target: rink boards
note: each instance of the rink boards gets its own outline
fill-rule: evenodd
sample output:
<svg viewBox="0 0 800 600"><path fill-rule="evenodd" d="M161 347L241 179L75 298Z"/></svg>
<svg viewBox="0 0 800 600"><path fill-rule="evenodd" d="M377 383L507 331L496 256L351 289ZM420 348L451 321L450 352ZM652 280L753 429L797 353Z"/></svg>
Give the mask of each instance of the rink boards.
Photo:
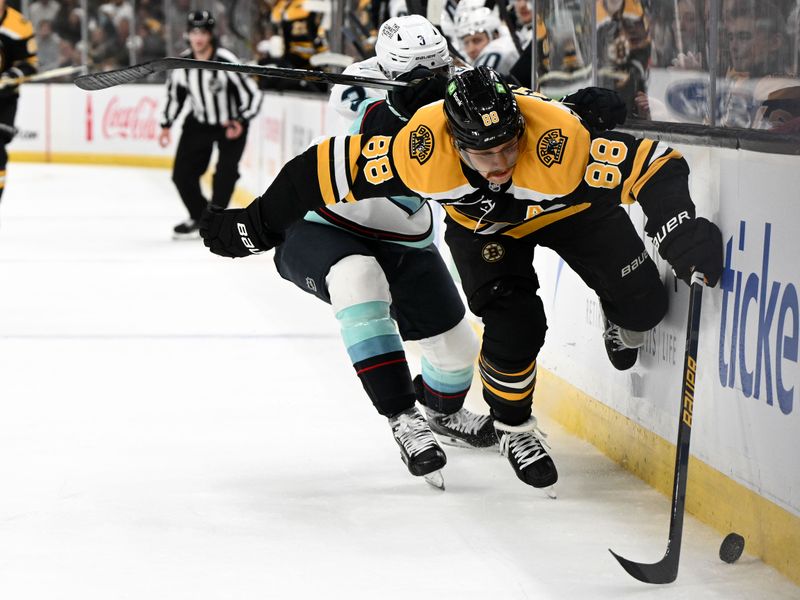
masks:
<svg viewBox="0 0 800 600"><path fill-rule="evenodd" d="M749 550L800 583L800 467L800 304L798 300L800 241L796 231L800 218L800 158L679 144L692 168L691 189L700 214L716 221L723 231L726 271L721 286L704 295L688 504L688 510L722 532L737 531L745 536ZM682 282L675 288L673 278L648 241L647 248L658 263L670 291L670 309L666 318L650 335L634 370L619 374L608 364L602 344L602 317L597 300L557 256L545 250L537 251L537 264L550 327L542 357L536 406L553 414L563 424L666 494L671 491L688 295ZM11 146L11 160L106 163L170 167L179 132L176 127L168 149L157 144L163 86L131 85L89 94L69 85L30 85L23 88L17 122L20 133ZM319 134L343 131L341 122L320 99L290 95L269 95L250 130L236 202L242 204L262 190L285 161L304 149ZM632 206L631 217L641 232L645 221L638 206Z"/></svg>

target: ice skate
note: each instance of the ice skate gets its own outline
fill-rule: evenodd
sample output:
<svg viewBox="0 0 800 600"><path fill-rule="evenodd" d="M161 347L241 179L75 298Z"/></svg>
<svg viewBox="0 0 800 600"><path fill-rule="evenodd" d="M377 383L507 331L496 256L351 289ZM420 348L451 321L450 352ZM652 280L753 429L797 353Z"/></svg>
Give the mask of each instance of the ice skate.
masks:
<svg viewBox="0 0 800 600"><path fill-rule="evenodd" d="M492 422L491 416L474 413L462 407L455 413L443 413L427 406L425 399L424 385L421 374L414 378L414 385L417 401L425 407L425 414L431 429L443 444L451 446L469 448L491 448L497 446L497 439Z"/></svg>
<svg viewBox="0 0 800 600"><path fill-rule="evenodd" d="M415 406L388 419L393 435L401 451L401 457L411 474L415 476L424 476L427 482L444 490L443 480L440 473L438 479L433 473L438 471L446 465L446 455L435 439L428 423Z"/></svg>
<svg viewBox="0 0 800 600"><path fill-rule="evenodd" d="M625 329L613 323L604 317L604 324L605 328L603 336L608 357L613 366L618 370L626 370L631 368L636 362L638 355L638 348L644 344L645 336L645 332L638 332Z"/></svg>
<svg viewBox="0 0 800 600"><path fill-rule="evenodd" d="M189 219L181 223L180 223L173 228L173 239L176 240L195 239L199 239L199 222L193 219Z"/></svg>
<svg viewBox="0 0 800 600"><path fill-rule="evenodd" d="M457 447L481 449L496 447L498 443L491 416L474 413L464 408L452 414L445 414L426 407L425 412L431 429L443 444Z"/></svg>
<svg viewBox="0 0 800 600"><path fill-rule="evenodd" d="M507 458L519 479L527 484L537 488L549 488L555 484L558 478L558 474L554 462L548 454L540 438L545 436L536 426L537 422L535 417L531 417L525 422L516 426L508 425L499 421L495 420L494 425L500 444L500 452ZM555 497L553 490L544 490L551 497Z"/></svg>

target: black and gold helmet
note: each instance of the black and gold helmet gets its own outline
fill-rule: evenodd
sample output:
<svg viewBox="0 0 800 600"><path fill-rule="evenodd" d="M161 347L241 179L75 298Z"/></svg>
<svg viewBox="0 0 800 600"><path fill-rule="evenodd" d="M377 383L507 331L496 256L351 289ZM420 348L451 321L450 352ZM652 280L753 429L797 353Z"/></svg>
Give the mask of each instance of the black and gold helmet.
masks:
<svg viewBox="0 0 800 600"><path fill-rule="evenodd" d="M447 84L444 107L449 130L459 148L481 150L495 147L521 135L524 128L524 121L513 93L508 85L496 71L484 66L480 66L474 69L464 71L450 78Z"/></svg>

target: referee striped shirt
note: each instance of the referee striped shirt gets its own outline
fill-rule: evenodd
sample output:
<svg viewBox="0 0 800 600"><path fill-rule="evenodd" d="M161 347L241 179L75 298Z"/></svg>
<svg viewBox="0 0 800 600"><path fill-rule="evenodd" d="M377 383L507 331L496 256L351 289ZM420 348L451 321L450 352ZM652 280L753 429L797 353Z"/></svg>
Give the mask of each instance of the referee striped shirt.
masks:
<svg viewBox="0 0 800 600"><path fill-rule="evenodd" d="M261 93L256 84L250 77L238 73L197 69L178 69L170 72L167 82L167 100L160 126L169 128L180 114L188 96L193 116L200 123L211 125L221 125L230 120L248 121L258 114L261 103ZM223 48L217 48L211 60L235 63L239 61L233 53ZM192 57L191 50L186 50L180 55L184 57Z"/></svg>

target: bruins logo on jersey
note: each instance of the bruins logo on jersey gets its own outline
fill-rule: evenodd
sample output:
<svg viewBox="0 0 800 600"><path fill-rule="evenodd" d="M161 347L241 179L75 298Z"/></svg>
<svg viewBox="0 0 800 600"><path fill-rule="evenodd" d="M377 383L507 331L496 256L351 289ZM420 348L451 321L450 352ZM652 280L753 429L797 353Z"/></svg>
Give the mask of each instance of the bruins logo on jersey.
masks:
<svg viewBox="0 0 800 600"><path fill-rule="evenodd" d="M502 260L505 254L505 248L499 242L489 242L483 246L481 254L483 258L486 262L493 263Z"/></svg>
<svg viewBox="0 0 800 600"><path fill-rule="evenodd" d="M412 132L409 139L409 147L410 157L417 160L421 166L432 156L434 145L434 140L432 132L426 125L420 125L417 129Z"/></svg>
<svg viewBox="0 0 800 600"><path fill-rule="evenodd" d="M552 129L545 132L539 139L537 145L537 153L540 160L545 166L549 168L554 164L561 164L568 139L562 133L561 129Z"/></svg>

